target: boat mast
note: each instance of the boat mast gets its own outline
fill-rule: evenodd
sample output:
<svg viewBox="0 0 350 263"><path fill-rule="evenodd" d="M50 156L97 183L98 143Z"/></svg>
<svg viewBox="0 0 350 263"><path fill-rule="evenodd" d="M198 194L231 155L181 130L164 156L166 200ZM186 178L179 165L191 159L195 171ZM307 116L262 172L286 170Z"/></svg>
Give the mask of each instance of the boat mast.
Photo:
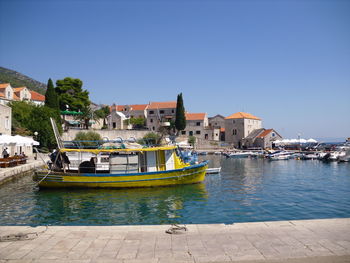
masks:
<svg viewBox="0 0 350 263"><path fill-rule="evenodd" d="M53 118L50 117L51 124L53 129L54 134L57 144L58 148L60 149L64 148L64 147L61 137L60 137L58 129L55 122Z"/></svg>

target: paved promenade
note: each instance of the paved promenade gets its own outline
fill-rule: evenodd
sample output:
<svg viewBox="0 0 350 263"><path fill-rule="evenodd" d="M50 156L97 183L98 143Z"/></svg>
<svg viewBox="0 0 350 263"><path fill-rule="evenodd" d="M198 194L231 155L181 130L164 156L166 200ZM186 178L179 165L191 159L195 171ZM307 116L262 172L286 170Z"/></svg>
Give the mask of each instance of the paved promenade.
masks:
<svg viewBox="0 0 350 263"><path fill-rule="evenodd" d="M140 262L161 263L224 262L287 262L291 263L304 262L326 263L331 262L350 262L350 218L343 219L308 220L247 223L239 223L231 225L218 224L208 225L187 225L188 231L180 234L166 234L169 225L145 226L49 226L46 231L44 226L33 228L26 226L0 226L0 235L2 239L7 235L44 231L32 240L4 242L0 242L0 262L74 262L79 263L108 262L138 263Z"/></svg>

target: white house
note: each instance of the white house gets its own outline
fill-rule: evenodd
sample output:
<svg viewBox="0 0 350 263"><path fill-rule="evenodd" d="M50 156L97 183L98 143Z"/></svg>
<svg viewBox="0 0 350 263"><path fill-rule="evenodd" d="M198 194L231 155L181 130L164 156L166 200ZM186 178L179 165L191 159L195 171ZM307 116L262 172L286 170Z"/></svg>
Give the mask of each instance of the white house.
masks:
<svg viewBox="0 0 350 263"><path fill-rule="evenodd" d="M0 104L6 104L14 99L14 94L13 89L9 83L3 83L5 84L0 84Z"/></svg>
<svg viewBox="0 0 350 263"><path fill-rule="evenodd" d="M125 120L129 119L125 116L125 114L119 111L117 111L117 108L114 104L111 108L111 112L109 116L107 117L108 129L127 129L128 127L128 126L125 122Z"/></svg>
<svg viewBox="0 0 350 263"><path fill-rule="evenodd" d="M0 135L11 135L12 116L12 108L8 106L0 104Z"/></svg>

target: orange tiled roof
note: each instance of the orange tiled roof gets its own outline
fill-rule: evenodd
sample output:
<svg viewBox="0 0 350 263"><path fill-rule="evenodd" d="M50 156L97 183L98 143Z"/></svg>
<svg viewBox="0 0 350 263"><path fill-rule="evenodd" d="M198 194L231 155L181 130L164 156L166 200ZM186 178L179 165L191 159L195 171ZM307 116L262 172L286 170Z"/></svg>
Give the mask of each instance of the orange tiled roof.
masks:
<svg viewBox="0 0 350 263"><path fill-rule="evenodd" d="M112 110L119 111L124 111L125 105L114 105L110 106L110 112L114 111Z"/></svg>
<svg viewBox="0 0 350 263"><path fill-rule="evenodd" d="M31 100L34 101L45 101L45 96L41 94L34 91L30 91L31 95Z"/></svg>
<svg viewBox="0 0 350 263"><path fill-rule="evenodd" d="M0 85L0 89L4 89L11 84L9 83L3 83L1 84Z"/></svg>
<svg viewBox="0 0 350 263"><path fill-rule="evenodd" d="M14 92L13 96L13 100L20 100L20 96L19 98Z"/></svg>
<svg viewBox="0 0 350 263"><path fill-rule="evenodd" d="M130 110L145 110L147 108L148 104L135 104L133 105L119 105L115 106L115 110L118 111L126 111L124 110L126 107L130 107ZM110 106L110 111L114 110L113 109L113 106Z"/></svg>
<svg viewBox="0 0 350 263"><path fill-rule="evenodd" d="M132 110L145 110L147 108L148 104L137 104L133 105L130 105Z"/></svg>
<svg viewBox="0 0 350 263"><path fill-rule="evenodd" d="M13 88L14 93L15 92L18 92L24 89L25 88L27 87L16 87L18 88Z"/></svg>
<svg viewBox="0 0 350 263"><path fill-rule="evenodd" d="M159 109L172 108L176 108L177 102L175 101L171 101L169 102L151 102L148 108L149 109Z"/></svg>
<svg viewBox="0 0 350 263"><path fill-rule="evenodd" d="M248 119L261 120L261 119L249 113L240 112L236 112L238 113L235 113L225 118L226 119Z"/></svg>
<svg viewBox="0 0 350 263"><path fill-rule="evenodd" d="M266 137L269 133L273 131L273 129L268 129L262 132L262 133L257 136L257 138L262 138Z"/></svg>
<svg viewBox="0 0 350 263"><path fill-rule="evenodd" d="M4 93L1 93L0 91L0 97L5 97Z"/></svg>
<svg viewBox="0 0 350 263"><path fill-rule="evenodd" d="M186 116L186 120L204 120L206 113L186 113L185 116Z"/></svg>

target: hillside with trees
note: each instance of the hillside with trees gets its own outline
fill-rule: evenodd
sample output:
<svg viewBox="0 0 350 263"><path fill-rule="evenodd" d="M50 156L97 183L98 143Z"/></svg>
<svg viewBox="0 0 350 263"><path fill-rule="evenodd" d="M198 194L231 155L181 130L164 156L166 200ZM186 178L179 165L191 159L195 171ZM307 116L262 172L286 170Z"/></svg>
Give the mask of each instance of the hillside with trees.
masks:
<svg viewBox="0 0 350 263"><path fill-rule="evenodd" d="M32 90L44 95L46 90L46 85L27 76L16 71L2 67L0 67L0 83L10 83L12 87L18 87L25 86L31 90Z"/></svg>

